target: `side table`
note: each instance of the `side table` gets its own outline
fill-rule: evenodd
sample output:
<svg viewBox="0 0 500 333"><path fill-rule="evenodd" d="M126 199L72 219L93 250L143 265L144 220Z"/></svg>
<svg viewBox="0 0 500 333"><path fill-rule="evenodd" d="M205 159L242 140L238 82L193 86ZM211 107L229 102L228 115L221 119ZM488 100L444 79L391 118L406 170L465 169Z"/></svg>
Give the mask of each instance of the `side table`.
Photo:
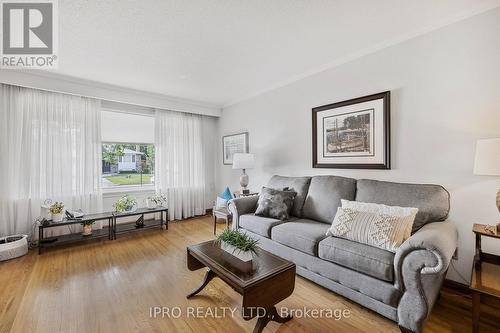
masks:
<svg viewBox="0 0 500 333"><path fill-rule="evenodd" d="M234 197L237 198L248 197L252 196L256 196L260 193L256 192L243 193L239 191L235 191L237 192L234 192Z"/></svg>
<svg viewBox="0 0 500 333"><path fill-rule="evenodd" d="M226 223L226 228L229 228L231 223L232 223L232 216L231 214L226 207L216 208L214 206L213 210L214 226L214 235L216 235L217 220L220 219L224 219Z"/></svg>
<svg viewBox="0 0 500 333"><path fill-rule="evenodd" d="M480 306L481 298L491 298L500 299L500 256L488 253L482 252L481 245L481 236L500 239L500 234L496 232L496 227L479 224L473 224L473 231L475 234L475 254L473 263L471 280L470 285L473 300L472 309L472 332L475 333L479 332Z"/></svg>

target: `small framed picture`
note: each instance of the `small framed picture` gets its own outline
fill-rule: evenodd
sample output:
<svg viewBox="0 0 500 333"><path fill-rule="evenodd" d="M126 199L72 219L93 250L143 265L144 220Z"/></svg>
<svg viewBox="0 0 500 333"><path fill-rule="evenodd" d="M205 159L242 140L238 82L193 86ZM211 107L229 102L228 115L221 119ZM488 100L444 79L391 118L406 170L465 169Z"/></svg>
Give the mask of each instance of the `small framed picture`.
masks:
<svg viewBox="0 0 500 333"><path fill-rule="evenodd" d="M223 146L223 165L231 165L233 162L233 155L236 153L248 153L249 151L248 136L248 132L241 133L232 135L223 136L222 140Z"/></svg>
<svg viewBox="0 0 500 333"><path fill-rule="evenodd" d="M380 93L317 107L312 109L312 118L313 168L375 169L390 169L390 91Z"/></svg>

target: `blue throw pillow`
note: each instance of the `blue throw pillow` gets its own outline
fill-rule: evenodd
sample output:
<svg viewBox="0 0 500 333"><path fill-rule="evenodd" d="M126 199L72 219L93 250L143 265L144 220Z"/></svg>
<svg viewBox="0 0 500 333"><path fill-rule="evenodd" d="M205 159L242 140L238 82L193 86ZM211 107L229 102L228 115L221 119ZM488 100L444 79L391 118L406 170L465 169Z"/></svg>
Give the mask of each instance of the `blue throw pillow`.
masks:
<svg viewBox="0 0 500 333"><path fill-rule="evenodd" d="M219 195L222 199L231 200L233 197L231 192L229 188L230 187L226 187L226 190L222 193Z"/></svg>

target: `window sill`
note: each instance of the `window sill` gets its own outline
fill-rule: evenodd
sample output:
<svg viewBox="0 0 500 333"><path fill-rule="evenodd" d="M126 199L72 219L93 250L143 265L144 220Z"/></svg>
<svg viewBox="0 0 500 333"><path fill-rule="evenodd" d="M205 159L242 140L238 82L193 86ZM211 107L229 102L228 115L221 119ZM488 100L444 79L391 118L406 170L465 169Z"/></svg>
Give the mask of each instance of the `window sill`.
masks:
<svg viewBox="0 0 500 333"><path fill-rule="evenodd" d="M153 185L146 185L144 186L122 186L114 188L107 188L103 189L103 196L106 197L120 196L126 193L154 193L155 191L155 186Z"/></svg>

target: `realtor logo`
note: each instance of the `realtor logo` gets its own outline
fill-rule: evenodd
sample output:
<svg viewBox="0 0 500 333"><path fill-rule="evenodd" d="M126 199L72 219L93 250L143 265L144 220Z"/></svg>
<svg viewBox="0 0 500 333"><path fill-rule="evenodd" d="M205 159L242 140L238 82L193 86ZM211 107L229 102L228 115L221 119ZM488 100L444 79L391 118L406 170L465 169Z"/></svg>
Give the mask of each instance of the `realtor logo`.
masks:
<svg viewBox="0 0 500 333"><path fill-rule="evenodd" d="M51 0L31 1L21 0L0 0L1 5L2 29L2 45L1 50L2 54L0 66L10 68L46 68L51 69L57 67L57 0Z"/></svg>

